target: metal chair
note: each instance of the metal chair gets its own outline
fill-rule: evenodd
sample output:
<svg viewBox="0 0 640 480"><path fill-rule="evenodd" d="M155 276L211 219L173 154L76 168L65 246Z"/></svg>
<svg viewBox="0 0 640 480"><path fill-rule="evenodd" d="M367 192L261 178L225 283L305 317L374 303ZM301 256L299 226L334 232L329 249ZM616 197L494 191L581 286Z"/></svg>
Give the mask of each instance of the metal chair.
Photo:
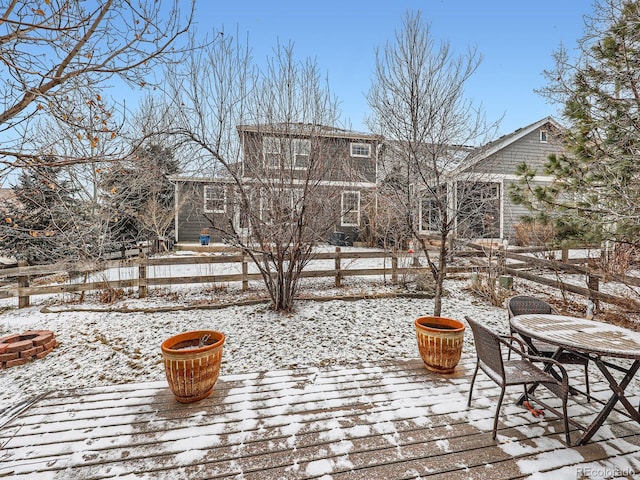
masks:
<svg viewBox="0 0 640 480"><path fill-rule="evenodd" d="M471 406L473 388L479 368L496 383L502 388L496 409L493 428L493 440L497 438L497 428L500 409L505 393L506 387L521 385L524 387L524 401L529 402L529 398L533 398L536 402L563 419L566 441L570 446L569 420L567 414L567 400L569 391L568 376L564 367L558 362L549 358L530 356L525 350L524 343L516 337L499 335L467 316L465 318L472 330L477 354L477 364L473 375L469 392L468 407ZM555 408L541 401L528 392L527 385L541 384L562 400L562 412ZM561 380L557 379L535 365L533 361L552 363L559 373ZM519 355L521 359L504 360L502 352L502 346ZM532 412L538 412L531 409L528 402L527 406ZM513 342L517 343L520 348L514 346Z"/></svg>
<svg viewBox="0 0 640 480"><path fill-rule="evenodd" d="M509 320L514 316L526 314L558 314L558 312L548 303L538 298L524 295L520 295L512 297L508 300L507 305L508 316ZM588 370L588 358L574 354L570 352L562 351L556 359L563 364L570 364L583 365L584 369L585 384L588 401L590 398L590 388ZM541 342L525 339L534 349L536 354L543 357L551 358L555 353L558 348ZM516 333L511 328L511 334Z"/></svg>

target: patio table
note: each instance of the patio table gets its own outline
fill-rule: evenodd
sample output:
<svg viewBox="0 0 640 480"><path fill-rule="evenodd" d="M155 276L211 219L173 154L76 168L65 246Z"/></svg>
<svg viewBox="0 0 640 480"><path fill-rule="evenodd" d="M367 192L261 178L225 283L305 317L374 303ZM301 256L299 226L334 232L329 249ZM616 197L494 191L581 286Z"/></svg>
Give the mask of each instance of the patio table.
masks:
<svg viewBox="0 0 640 480"><path fill-rule="evenodd" d="M512 328L521 335L529 345L533 346L532 338L558 347L552 358L559 357L563 351L583 355L595 363L609 384L611 395L607 401L598 401L603 407L591 424L584 428L583 434L576 444L585 445L602 425L619 401L626 410L626 415L640 424L640 411L631 404L624 392L640 368L640 333L618 326L582 318L558 315L540 314L526 314L510 318ZM625 373L621 380L615 378L613 369ZM615 358L631 361L612 363L610 360ZM629 367L622 365L631 363Z"/></svg>

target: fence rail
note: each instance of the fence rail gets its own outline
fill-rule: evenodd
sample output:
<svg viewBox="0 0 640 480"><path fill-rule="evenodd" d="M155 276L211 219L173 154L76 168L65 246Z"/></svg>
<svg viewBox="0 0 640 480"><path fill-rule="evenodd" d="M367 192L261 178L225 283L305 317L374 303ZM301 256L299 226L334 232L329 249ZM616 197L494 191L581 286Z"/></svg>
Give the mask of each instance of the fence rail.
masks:
<svg viewBox="0 0 640 480"><path fill-rule="evenodd" d="M148 257L144 255L133 258L93 262L61 262L56 264L31 266L22 265L0 270L0 280L12 280L11 284L0 289L0 298L18 298L18 307L30 306L30 296L98 291L110 289L137 288L139 297L146 297L148 287L195 284L241 283L243 290L247 290L251 281L262 280L260 272L250 272L251 257L240 254L220 254L204 256L172 256ZM457 258L478 257L472 265L457 265L452 261L446 273L474 272L494 268L497 262L502 262L501 273L569 291L609 303L620 305L630 305L630 299L599 292L599 276L582 266L588 259L570 259L567 248L560 251L561 260L550 260L529 256L522 253L544 252L544 256L556 258L558 251L538 248L507 249L506 254L503 248L489 248L470 244L467 250L455 253ZM429 268L413 261L414 257L404 252L388 251L343 251L338 247L332 252L318 252L313 255L313 261L333 261L333 268L304 269L300 278L334 278L335 286L340 286L343 279L356 276L378 276L389 277L394 284L402 275L415 275L430 272ZM174 276L150 276L150 270L157 267L220 265L218 264L239 264L239 273ZM589 289L523 271L531 267L539 267L587 275L589 279ZM117 279L86 280L89 275L111 269L130 269L131 278ZM62 283L44 283L42 278L61 273L77 280L79 276L85 276L85 281L66 281ZM357 268L353 261L365 259L381 260L382 266L374 268ZM625 280L629 285L640 286L640 279L626 276L615 280Z"/></svg>
<svg viewBox="0 0 640 480"><path fill-rule="evenodd" d="M253 263L250 257L242 254L223 254L206 256L141 257L119 260L92 262L64 262L48 265L27 266L23 265L0 271L0 279L15 278L16 282L0 290L0 298L18 298L19 307L29 306L31 296L97 291L109 289L137 288L139 297L144 298L147 287L153 287L188 284L208 284L240 282L243 290L248 289L249 282L262 279L261 273L249 271L249 266ZM413 266L413 256L405 253L389 251L342 251L338 246L334 252L320 252L313 255L312 261L333 260L333 269L305 269L301 274L301 278L314 278L333 277L336 286L340 286L344 278L358 276L389 276L391 282L397 282L401 275L428 273L429 269L423 266ZM196 266L216 265L217 264L240 264L240 273L179 276L149 276L149 270L155 267L166 267L191 265ZM130 269L137 272L137 277L124 279L72 282L38 285L34 284L33 279L64 273L74 277L85 275L110 269ZM375 268L354 268L350 264L351 260L377 259L383 261L383 266ZM478 267L449 266L446 273L456 273L479 269ZM405 267L403 263L412 263ZM477 251L469 254L478 255Z"/></svg>

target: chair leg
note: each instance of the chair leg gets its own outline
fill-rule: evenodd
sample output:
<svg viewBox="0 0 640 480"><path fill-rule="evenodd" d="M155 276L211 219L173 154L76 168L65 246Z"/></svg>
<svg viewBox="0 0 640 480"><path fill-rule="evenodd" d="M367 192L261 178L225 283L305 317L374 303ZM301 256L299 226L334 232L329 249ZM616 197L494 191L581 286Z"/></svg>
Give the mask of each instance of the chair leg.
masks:
<svg viewBox="0 0 640 480"><path fill-rule="evenodd" d="M497 432L498 420L502 401L505 394L505 386L502 386L501 392L496 409L494 420L493 433L492 437L495 441L497 437Z"/></svg>
<svg viewBox="0 0 640 480"><path fill-rule="evenodd" d="M471 403L473 388L476 378L479 368L479 360L476 364L475 370L472 379L470 386L467 406L470 407Z"/></svg>
<svg viewBox="0 0 640 480"><path fill-rule="evenodd" d="M570 434L568 417L567 408L567 399L566 397L562 399L563 420L565 432L566 442L568 446L571 446Z"/></svg>
<svg viewBox="0 0 640 480"><path fill-rule="evenodd" d="M511 360L511 349L509 349L507 353L507 360ZM513 336L514 334L515 333L513 328L510 328L510 335ZM513 345L513 340L510 340L510 344Z"/></svg>
<svg viewBox="0 0 640 480"><path fill-rule="evenodd" d="M590 393L590 387L588 369L588 362L586 362L584 367L585 371L585 382L587 395L587 399L590 403L591 398Z"/></svg>

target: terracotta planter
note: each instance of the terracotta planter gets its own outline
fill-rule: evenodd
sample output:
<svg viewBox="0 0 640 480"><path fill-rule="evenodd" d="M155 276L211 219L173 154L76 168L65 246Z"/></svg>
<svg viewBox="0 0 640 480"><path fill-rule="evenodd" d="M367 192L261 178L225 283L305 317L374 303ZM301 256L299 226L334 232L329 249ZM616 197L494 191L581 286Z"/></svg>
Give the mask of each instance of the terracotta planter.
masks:
<svg viewBox="0 0 640 480"><path fill-rule="evenodd" d="M422 359L427 369L434 372L441 373L449 373L453 372L460 359L464 340L464 334L465 326L462 322L444 317L425 316L420 317L415 320L418 348Z"/></svg>
<svg viewBox="0 0 640 480"><path fill-rule="evenodd" d="M222 332L206 331L195 331L183 333L166 339L161 346L166 376L170 388L178 401L182 403L189 403L199 401L211 395L219 374L225 336Z"/></svg>

